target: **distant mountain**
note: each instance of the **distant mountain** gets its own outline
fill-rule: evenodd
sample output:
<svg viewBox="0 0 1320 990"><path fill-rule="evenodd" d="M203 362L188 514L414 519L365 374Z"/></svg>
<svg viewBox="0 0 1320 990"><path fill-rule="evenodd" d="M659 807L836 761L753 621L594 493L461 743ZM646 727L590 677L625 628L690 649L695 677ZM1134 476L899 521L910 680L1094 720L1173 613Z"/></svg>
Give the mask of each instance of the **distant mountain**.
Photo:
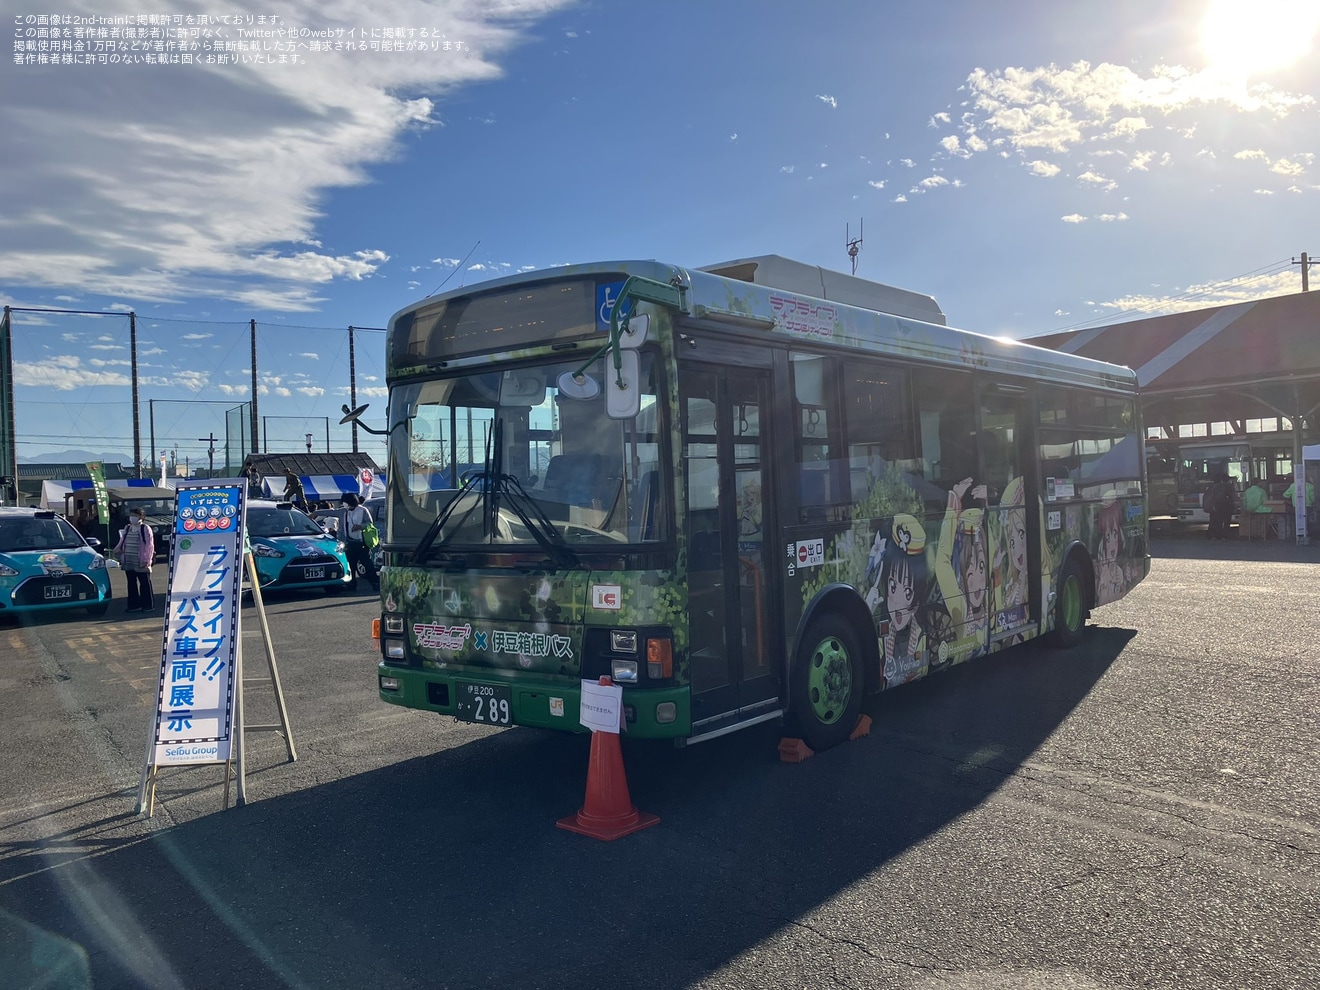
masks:
<svg viewBox="0 0 1320 990"><path fill-rule="evenodd" d="M50 463L85 463L91 461L100 461L109 465L119 465L133 462L131 454L127 456L119 453L105 453L99 454L89 451L78 449L71 449L66 451L44 453L30 457L19 455L17 459L19 463L27 464Z"/></svg>

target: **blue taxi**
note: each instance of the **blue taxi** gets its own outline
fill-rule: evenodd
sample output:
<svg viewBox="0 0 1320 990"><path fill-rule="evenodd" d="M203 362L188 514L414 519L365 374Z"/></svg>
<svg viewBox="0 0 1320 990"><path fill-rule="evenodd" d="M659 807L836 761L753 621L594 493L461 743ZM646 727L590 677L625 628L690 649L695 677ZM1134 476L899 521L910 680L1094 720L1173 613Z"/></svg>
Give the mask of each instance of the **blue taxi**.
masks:
<svg viewBox="0 0 1320 990"><path fill-rule="evenodd" d="M103 556L62 516L52 511L29 507L0 507L0 615L81 607L96 615L105 614L112 596L108 568L118 565Z"/></svg>
<svg viewBox="0 0 1320 990"><path fill-rule="evenodd" d="M352 579L343 544L329 534L315 521L291 503L253 500L247 503L246 516L247 539L253 554L262 590L289 590L305 588L323 588L332 593L341 591Z"/></svg>

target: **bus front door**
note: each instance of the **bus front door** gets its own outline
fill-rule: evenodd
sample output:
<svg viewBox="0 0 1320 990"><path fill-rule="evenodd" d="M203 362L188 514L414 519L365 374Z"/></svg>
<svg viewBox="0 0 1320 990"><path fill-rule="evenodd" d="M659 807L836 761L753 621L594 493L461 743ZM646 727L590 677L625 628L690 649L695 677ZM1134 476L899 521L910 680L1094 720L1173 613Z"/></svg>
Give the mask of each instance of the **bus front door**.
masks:
<svg viewBox="0 0 1320 990"><path fill-rule="evenodd" d="M690 669L694 736L775 714L780 694L779 669L774 660L775 623L771 621L772 590L767 565L767 534L772 534L767 461L770 455L767 372L724 367L717 371L686 365L680 375L687 504Z"/></svg>

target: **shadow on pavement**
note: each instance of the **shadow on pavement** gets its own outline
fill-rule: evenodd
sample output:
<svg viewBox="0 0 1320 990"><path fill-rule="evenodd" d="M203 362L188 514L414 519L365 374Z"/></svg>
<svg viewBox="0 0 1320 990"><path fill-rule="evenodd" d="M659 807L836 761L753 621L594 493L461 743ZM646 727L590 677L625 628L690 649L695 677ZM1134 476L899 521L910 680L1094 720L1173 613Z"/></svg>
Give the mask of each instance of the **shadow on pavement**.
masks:
<svg viewBox="0 0 1320 990"><path fill-rule="evenodd" d="M662 818L659 826L608 844L556 829L554 820L577 809L584 791L589 739L526 729L501 731L448 750L206 817L87 855L61 857L62 836L30 849L10 848L0 864L0 910L13 913L0 930L0 971L32 973L31 951L50 953L49 975L91 973L95 987L465 987L682 986L737 957L979 805L1057 729L1123 651L1134 632L1105 627L1068 654L1030 647L952 670L871 702L872 735L797 765L774 763L777 729L763 727L683 750L624 741L632 800ZM217 773L209 767L181 772L176 784L187 787L190 774Z"/></svg>

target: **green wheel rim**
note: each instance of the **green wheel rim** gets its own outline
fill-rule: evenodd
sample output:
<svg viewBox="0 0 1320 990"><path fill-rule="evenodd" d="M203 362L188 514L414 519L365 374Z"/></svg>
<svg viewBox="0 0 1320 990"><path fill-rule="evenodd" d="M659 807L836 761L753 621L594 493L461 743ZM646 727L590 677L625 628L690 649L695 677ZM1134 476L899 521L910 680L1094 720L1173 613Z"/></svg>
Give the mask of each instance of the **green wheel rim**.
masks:
<svg viewBox="0 0 1320 990"><path fill-rule="evenodd" d="M830 636L821 640L814 649L809 659L807 693L813 716L822 724L828 725L836 723L843 715L853 690L852 666L847 648L838 637Z"/></svg>
<svg viewBox="0 0 1320 990"><path fill-rule="evenodd" d="M1081 582L1076 574L1069 574L1065 581L1062 589L1061 610L1063 624L1067 631L1074 632L1079 629L1081 624L1082 604Z"/></svg>

